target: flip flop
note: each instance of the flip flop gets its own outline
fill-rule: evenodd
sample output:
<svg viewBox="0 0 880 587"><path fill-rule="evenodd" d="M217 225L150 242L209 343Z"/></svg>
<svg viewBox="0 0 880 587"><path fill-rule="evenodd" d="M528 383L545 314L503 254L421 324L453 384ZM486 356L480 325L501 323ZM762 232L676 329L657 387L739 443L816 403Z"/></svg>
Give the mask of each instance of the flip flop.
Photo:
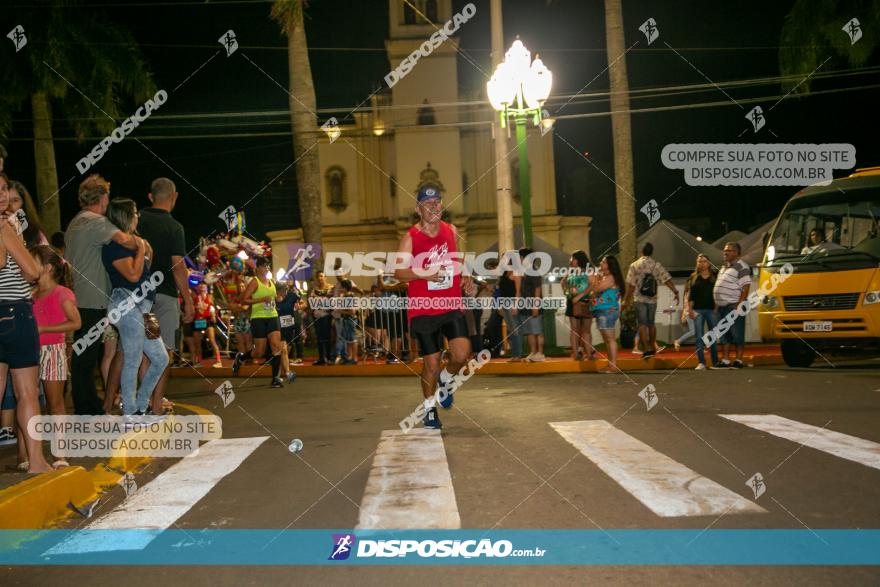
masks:
<svg viewBox="0 0 880 587"><path fill-rule="evenodd" d="M71 466L70 465L67 461L63 460L57 460L51 464L52 468L56 470L67 467Z"/></svg>

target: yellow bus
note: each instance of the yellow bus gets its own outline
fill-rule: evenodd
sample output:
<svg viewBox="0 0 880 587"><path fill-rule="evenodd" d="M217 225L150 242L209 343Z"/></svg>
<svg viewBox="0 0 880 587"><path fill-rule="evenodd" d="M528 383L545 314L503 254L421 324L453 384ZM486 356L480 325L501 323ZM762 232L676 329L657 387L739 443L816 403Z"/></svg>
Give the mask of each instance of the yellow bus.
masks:
<svg viewBox="0 0 880 587"><path fill-rule="evenodd" d="M758 310L760 332L764 342L779 342L785 363L793 367L809 367L818 356L851 353L880 352L880 166L858 170L848 177L835 180L825 186L810 186L800 191L788 201L769 235L760 272Z"/></svg>

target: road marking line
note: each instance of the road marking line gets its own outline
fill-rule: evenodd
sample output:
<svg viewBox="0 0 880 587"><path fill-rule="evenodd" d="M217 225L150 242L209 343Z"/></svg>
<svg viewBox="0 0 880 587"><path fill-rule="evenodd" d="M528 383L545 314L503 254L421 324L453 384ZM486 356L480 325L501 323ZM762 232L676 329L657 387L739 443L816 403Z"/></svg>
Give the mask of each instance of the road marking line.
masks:
<svg viewBox="0 0 880 587"><path fill-rule="evenodd" d="M766 513L763 508L690 469L613 426L604 420L555 422L549 423L559 434L638 500L658 516L666 517L719 515L725 513Z"/></svg>
<svg viewBox="0 0 880 587"><path fill-rule="evenodd" d="M200 447L195 456L184 458L144 486L109 513L83 527L88 530L145 529L156 532L118 533L129 540L108 540L106 533L88 533L77 534L48 550L44 555L69 554L115 550L137 550L145 548L155 537L173 524L207 494L221 479L238 468L269 436L248 438L222 439L210 441Z"/></svg>
<svg viewBox="0 0 880 587"><path fill-rule="evenodd" d="M772 414L759 415L721 414L724 418L799 444L880 470L880 444L857 437L799 422Z"/></svg>
<svg viewBox="0 0 880 587"><path fill-rule="evenodd" d="M417 428L405 433L399 430L387 430L382 432L363 496L357 529L425 529L432 528L457 529L462 527L443 442L440 430Z"/></svg>

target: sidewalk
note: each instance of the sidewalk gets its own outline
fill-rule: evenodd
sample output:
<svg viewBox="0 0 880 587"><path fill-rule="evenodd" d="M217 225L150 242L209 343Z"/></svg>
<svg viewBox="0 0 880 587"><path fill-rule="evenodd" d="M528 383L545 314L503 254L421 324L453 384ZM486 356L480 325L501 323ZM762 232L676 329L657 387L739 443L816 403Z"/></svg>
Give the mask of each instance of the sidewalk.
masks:
<svg viewBox="0 0 880 587"><path fill-rule="evenodd" d="M513 364L502 358L494 359L480 369L480 375L525 375L595 373L607 367L607 361L602 359L595 361L574 361L567 357L548 357L546 361L539 363L518 362ZM306 359L304 365L296 365L291 368L300 377L338 376L343 377L371 377L406 376L421 373L421 360L388 365L383 361L375 362L371 360L361 361L356 365L337 365L313 366L314 358ZM618 367L625 372L655 370L694 369L698 362L693 347L685 347L677 353L670 347L648 361L626 350L618 356ZM784 365L778 345L755 345L746 345L743 360L746 366ZM231 360L223 359L224 368L183 366L172 369L172 377L204 377L215 378L232 377ZM270 366L256 366L248 364L241 368L238 377L269 376Z"/></svg>
<svg viewBox="0 0 880 587"><path fill-rule="evenodd" d="M154 457L117 454L109 458L78 458L73 461L72 466L43 474L31 475L10 470L16 463L16 444L0 447L0 529L16 529L49 528L68 516L75 515L68 503L81 508L97 499L101 493L116 486L126 472L134 473L143 469ZM175 402L175 413L179 415L214 415L200 407ZM47 458L51 456L46 445Z"/></svg>

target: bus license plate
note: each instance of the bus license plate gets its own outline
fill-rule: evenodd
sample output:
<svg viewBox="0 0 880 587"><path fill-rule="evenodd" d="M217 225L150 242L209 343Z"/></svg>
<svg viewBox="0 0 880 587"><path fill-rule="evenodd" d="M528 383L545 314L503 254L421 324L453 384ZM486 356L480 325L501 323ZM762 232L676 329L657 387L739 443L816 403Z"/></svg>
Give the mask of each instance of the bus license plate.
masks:
<svg viewBox="0 0 880 587"><path fill-rule="evenodd" d="M804 321L803 324L803 332L832 332L832 321Z"/></svg>

